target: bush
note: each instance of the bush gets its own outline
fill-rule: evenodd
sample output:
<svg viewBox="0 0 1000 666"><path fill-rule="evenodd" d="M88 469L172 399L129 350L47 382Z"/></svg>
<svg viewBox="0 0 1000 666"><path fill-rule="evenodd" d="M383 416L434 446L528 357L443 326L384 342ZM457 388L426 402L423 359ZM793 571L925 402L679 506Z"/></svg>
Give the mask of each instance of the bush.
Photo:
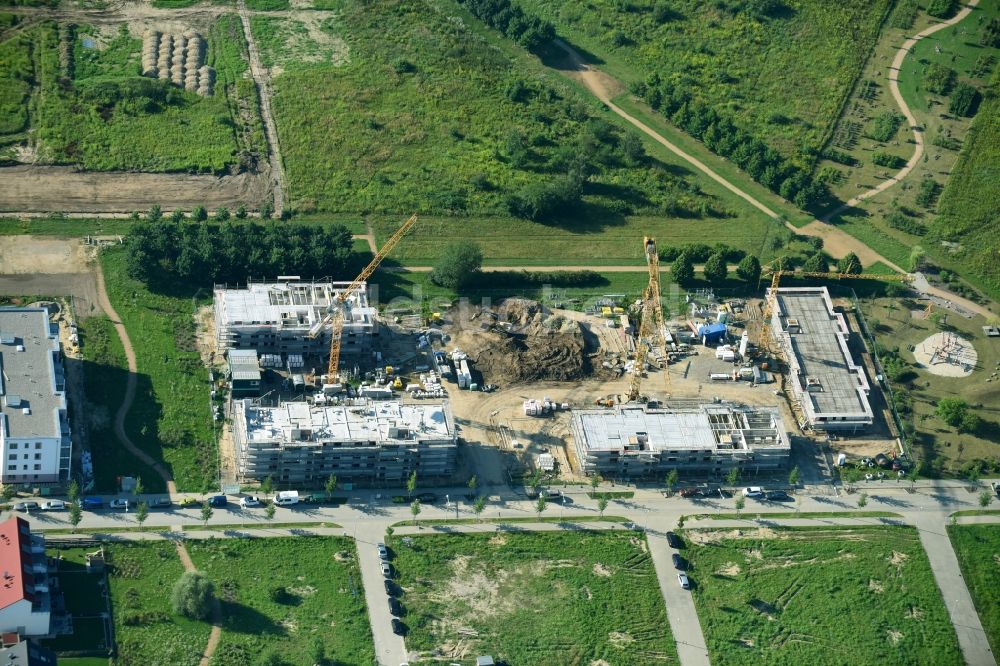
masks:
<svg viewBox="0 0 1000 666"><path fill-rule="evenodd" d="M196 571L186 571L174 585L171 595L171 603L175 613L197 620L207 620L211 614L214 597L214 589L212 583L203 573Z"/></svg>
<svg viewBox="0 0 1000 666"><path fill-rule="evenodd" d="M977 110L981 98L977 89L964 83L959 83L949 99L949 112L957 116L970 117L974 116Z"/></svg>
<svg viewBox="0 0 1000 666"><path fill-rule="evenodd" d="M1000 19L992 17L985 27L981 37L981 45L994 48L1000 48Z"/></svg>
<svg viewBox="0 0 1000 666"><path fill-rule="evenodd" d="M855 253L851 252L838 261L838 271L847 274L859 274L863 272L863 267L859 259Z"/></svg>
<svg viewBox="0 0 1000 666"><path fill-rule="evenodd" d="M948 95L954 86L956 75L955 71L937 63L929 65L924 75L924 87L930 92L941 95Z"/></svg>
<svg viewBox="0 0 1000 666"><path fill-rule="evenodd" d="M959 426L966 415L968 406L966 402L959 398L954 398L946 397L939 401L935 410L935 415L947 424L953 427Z"/></svg>
<svg viewBox="0 0 1000 666"><path fill-rule="evenodd" d="M458 0L477 18L527 49L533 51L552 41L556 36L554 26L549 22L528 14L518 5L513 4L508 0Z"/></svg>
<svg viewBox="0 0 1000 666"><path fill-rule="evenodd" d="M917 204L925 208L932 208L936 202L941 190L941 185L930 178L924 178L920 184L916 200Z"/></svg>
<svg viewBox="0 0 1000 666"><path fill-rule="evenodd" d="M901 157L887 153L883 151L875 151L872 156L873 163L879 166L890 168L900 168L905 165L905 161Z"/></svg>
<svg viewBox="0 0 1000 666"><path fill-rule="evenodd" d="M905 117L897 112L887 111L874 118L867 132L868 136L876 141L885 142L889 141L895 136ZM848 159L851 159L848 154Z"/></svg>
<svg viewBox="0 0 1000 666"><path fill-rule="evenodd" d="M945 19L951 18L957 12L957 4L956 0L931 0L927 8L927 13L931 16L938 18Z"/></svg>
<svg viewBox="0 0 1000 666"><path fill-rule="evenodd" d="M580 182L575 178L568 176L561 176L547 182L533 182L524 187L521 192L510 196L508 200L508 209L515 216L536 221L550 220L559 214L571 210L579 205L582 192Z"/></svg>
<svg viewBox="0 0 1000 666"><path fill-rule="evenodd" d="M723 282L728 277L728 269L725 257L721 252L716 252L710 256L704 265L703 270L704 277L708 282L713 283Z"/></svg>
<svg viewBox="0 0 1000 666"><path fill-rule="evenodd" d="M192 219L199 222L207 220L208 216L207 211L204 206L196 206L192 211Z"/></svg>
<svg viewBox="0 0 1000 666"><path fill-rule="evenodd" d="M671 267L671 274L673 281L680 285L688 284L694 280L694 262L690 256L686 253L682 253L673 263Z"/></svg>
<svg viewBox="0 0 1000 666"><path fill-rule="evenodd" d="M754 283L759 280L761 272L761 266L759 261L755 255L747 255L739 264L736 270L738 277L748 283Z"/></svg>
<svg viewBox="0 0 1000 666"><path fill-rule="evenodd" d="M898 211L893 211L885 218L890 227L915 235L922 236L927 234L927 227L916 220L909 217Z"/></svg>
<svg viewBox="0 0 1000 666"><path fill-rule="evenodd" d="M802 270L808 272L822 272L824 273L829 271L829 265L825 255L821 253L816 253L807 258L802 265Z"/></svg>
<svg viewBox="0 0 1000 666"><path fill-rule="evenodd" d="M445 248L444 252L432 271L430 277L432 283L448 288L458 290L469 285L470 282L480 270L483 259L482 252L478 245L470 241L458 241L450 244Z"/></svg>

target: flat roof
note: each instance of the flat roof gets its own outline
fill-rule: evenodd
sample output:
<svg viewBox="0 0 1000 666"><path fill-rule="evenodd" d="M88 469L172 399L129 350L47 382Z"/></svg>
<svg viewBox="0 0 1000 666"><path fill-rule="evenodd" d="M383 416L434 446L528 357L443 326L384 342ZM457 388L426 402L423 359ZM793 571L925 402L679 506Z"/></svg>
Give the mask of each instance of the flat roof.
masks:
<svg viewBox="0 0 1000 666"><path fill-rule="evenodd" d="M869 387L863 369L854 363L847 345L849 331L843 315L834 312L828 289L824 288L790 288L777 290L777 315L781 325L781 334L795 357L793 366L800 389L809 398L814 415L872 415L866 393Z"/></svg>
<svg viewBox="0 0 1000 666"><path fill-rule="evenodd" d="M227 354L230 370L232 380L261 380L261 372L256 350L229 350Z"/></svg>
<svg viewBox="0 0 1000 666"><path fill-rule="evenodd" d="M276 406L261 406L248 399L243 401L238 417L245 422L245 431L250 442L276 442L287 444L321 442L361 442L394 443L409 441L453 439L455 435L447 401L407 404L396 401L372 401L357 405L313 405L306 402L286 402Z"/></svg>
<svg viewBox="0 0 1000 666"><path fill-rule="evenodd" d="M731 403L712 403L671 406L651 410L639 405L612 408L573 411L577 436L583 436L585 447L590 450L627 450L637 452L709 450L751 450L754 446L785 447L789 445L784 424L777 409L744 406Z"/></svg>
<svg viewBox="0 0 1000 666"><path fill-rule="evenodd" d="M214 294L222 320L219 324L233 326L274 326L278 328L307 329L320 322L329 315L336 296L350 284L346 282L310 282L289 281L274 283L251 283L245 288L216 287ZM350 314L349 322L365 322L374 316L375 309L368 306L366 282L346 299Z"/></svg>
<svg viewBox="0 0 1000 666"><path fill-rule="evenodd" d="M59 341L50 324L48 311L43 308L0 308L0 412L3 418L4 436L10 438L61 437L59 411L66 408L65 392L56 390L57 385L64 385L62 366L54 362L52 355L60 350Z"/></svg>

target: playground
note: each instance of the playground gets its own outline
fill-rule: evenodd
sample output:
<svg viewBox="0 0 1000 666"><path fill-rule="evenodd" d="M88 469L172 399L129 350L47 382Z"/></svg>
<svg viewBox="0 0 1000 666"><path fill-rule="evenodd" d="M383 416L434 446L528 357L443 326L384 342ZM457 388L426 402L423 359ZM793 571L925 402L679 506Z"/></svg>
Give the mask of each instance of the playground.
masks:
<svg viewBox="0 0 1000 666"><path fill-rule="evenodd" d="M972 374L978 363L978 354L972 343L952 331L933 334L914 347L913 353L917 366L933 374L948 377L964 377Z"/></svg>

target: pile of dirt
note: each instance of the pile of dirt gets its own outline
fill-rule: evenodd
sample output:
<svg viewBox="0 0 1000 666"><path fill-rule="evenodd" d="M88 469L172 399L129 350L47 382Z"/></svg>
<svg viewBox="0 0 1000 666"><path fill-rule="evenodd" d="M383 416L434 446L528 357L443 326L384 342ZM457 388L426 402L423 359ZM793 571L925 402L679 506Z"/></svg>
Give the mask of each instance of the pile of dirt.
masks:
<svg viewBox="0 0 1000 666"><path fill-rule="evenodd" d="M505 299L496 309L482 311L478 318L478 329L470 343L464 348L475 368L483 374L484 382L505 384L530 381L562 381L577 380L591 375L593 371L588 352L585 332L579 322L549 313L538 302L522 299Z"/></svg>

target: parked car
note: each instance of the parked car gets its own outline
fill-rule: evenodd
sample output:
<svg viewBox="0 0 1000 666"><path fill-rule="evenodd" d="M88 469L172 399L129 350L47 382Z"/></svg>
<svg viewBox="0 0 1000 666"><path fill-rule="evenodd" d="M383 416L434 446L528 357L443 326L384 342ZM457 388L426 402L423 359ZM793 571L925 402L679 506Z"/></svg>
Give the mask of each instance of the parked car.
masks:
<svg viewBox="0 0 1000 666"><path fill-rule="evenodd" d="M129 507L129 502L127 499L115 498L109 504L110 509L122 509L127 511Z"/></svg>
<svg viewBox="0 0 1000 666"><path fill-rule="evenodd" d="M680 586L681 587L686 590L690 589L690 582L686 574L682 573L677 573L677 579Z"/></svg>
<svg viewBox="0 0 1000 666"><path fill-rule="evenodd" d="M15 510L27 513L28 512L39 509L39 504L34 501L28 501L24 502L15 503L14 508Z"/></svg>
<svg viewBox="0 0 1000 666"><path fill-rule="evenodd" d="M686 567L686 563L682 557L677 553L673 553L672 558L673 566L677 569L683 571Z"/></svg>
<svg viewBox="0 0 1000 666"><path fill-rule="evenodd" d="M788 502L793 501L793 498L787 493L783 491L768 491L766 494L766 499L769 501L784 502Z"/></svg>
<svg viewBox="0 0 1000 666"><path fill-rule="evenodd" d="M386 592L390 597L394 597L398 595L399 590L392 580L388 579L384 579L385 588Z"/></svg>
<svg viewBox="0 0 1000 666"><path fill-rule="evenodd" d="M732 493L731 491L720 488L717 491L719 496L723 499L727 499L732 498Z"/></svg>
<svg viewBox="0 0 1000 666"><path fill-rule="evenodd" d="M183 509L184 508L195 506L202 504L197 499L190 497L185 497L181 500L180 505Z"/></svg>
<svg viewBox="0 0 1000 666"><path fill-rule="evenodd" d="M246 508L257 507L261 506L261 503L257 497L253 496L245 496L240 498L239 504L241 508Z"/></svg>
<svg viewBox="0 0 1000 666"><path fill-rule="evenodd" d="M172 506L172 500L168 497L159 497L148 500L147 505L150 508L168 508Z"/></svg>
<svg viewBox="0 0 1000 666"><path fill-rule="evenodd" d="M417 495L417 499L423 504L432 504L436 502L438 498L435 493L425 492Z"/></svg>
<svg viewBox="0 0 1000 666"><path fill-rule="evenodd" d="M406 628L404 624L400 620L396 618L392 618L392 629L394 634L402 636L406 633Z"/></svg>
<svg viewBox="0 0 1000 666"><path fill-rule="evenodd" d="M208 499L209 506L217 508L227 506L228 502L226 495L215 495Z"/></svg>
<svg viewBox="0 0 1000 666"><path fill-rule="evenodd" d="M377 546L378 553L381 560L388 561L389 557L387 548L384 543L378 543Z"/></svg>
<svg viewBox="0 0 1000 666"><path fill-rule="evenodd" d="M383 560L380 564L383 576L387 578L391 578L392 574L392 570L390 564L384 561Z"/></svg>
<svg viewBox="0 0 1000 666"><path fill-rule="evenodd" d="M94 510L102 508L104 504L102 499L98 497L85 497L80 500L80 505L82 509L90 510Z"/></svg>
<svg viewBox="0 0 1000 666"><path fill-rule="evenodd" d="M43 503L41 507L43 511L59 511L64 510L68 507L65 501L59 500L51 500Z"/></svg>
<svg viewBox="0 0 1000 666"><path fill-rule="evenodd" d="M683 548L683 543L679 536L674 532L668 531L666 535L667 540L670 547L675 548Z"/></svg>
<svg viewBox="0 0 1000 666"><path fill-rule="evenodd" d="M764 488L756 486L752 486L750 487L745 487L742 492L743 496L749 498L760 498L764 496Z"/></svg>
<svg viewBox="0 0 1000 666"><path fill-rule="evenodd" d="M397 599L393 597L389 597L388 601L391 614L398 617L402 617L405 613L404 609L402 605Z"/></svg>
<svg viewBox="0 0 1000 666"><path fill-rule="evenodd" d="M680 490L680 496L685 498L696 497L702 494L701 490L694 488L684 488Z"/></svg>
<svg viewBox="0 0 1000 666"><path fill-rule="evenodd" d="M541 496L546 498L549 501L555 502L561 500L562 494L560 490L556 489L543 489L539 492Z"/></svg>

